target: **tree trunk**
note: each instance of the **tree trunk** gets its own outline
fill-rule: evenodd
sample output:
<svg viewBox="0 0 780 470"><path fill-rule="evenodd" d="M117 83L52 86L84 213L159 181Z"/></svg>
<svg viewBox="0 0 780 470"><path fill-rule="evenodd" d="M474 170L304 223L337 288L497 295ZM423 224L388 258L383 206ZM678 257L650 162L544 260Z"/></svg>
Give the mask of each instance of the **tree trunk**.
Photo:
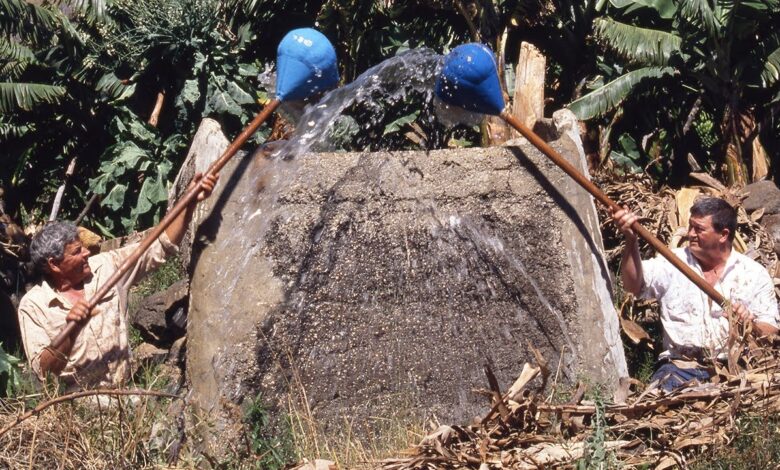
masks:
<svg viewBox="0 0 780 470"><path fill-rule="evenodd" d="M727 186L744 186L748 183L747 169L743 159L743 151L741 135L742 120L739 115L729 105L724 112L724 116L721 127L722 135L725 141L724 156L724 160Z"/></svg>
<svg viewBox="0 0 780 470"><path fill-rule="evenodd" d="M546 59L539 49L527 42L522 42L519 55L514 88L514 93L511 113L532 130L537 120L544 118L544 94ZM520 135L513 131L514 136Z"/></svg>

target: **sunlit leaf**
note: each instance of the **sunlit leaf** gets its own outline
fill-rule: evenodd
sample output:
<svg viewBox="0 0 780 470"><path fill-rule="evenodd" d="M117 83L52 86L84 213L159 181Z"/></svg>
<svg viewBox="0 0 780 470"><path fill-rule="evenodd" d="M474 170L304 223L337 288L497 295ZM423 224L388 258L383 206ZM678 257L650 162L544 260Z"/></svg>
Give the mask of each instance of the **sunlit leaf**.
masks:
<svg viewBox="0 0 780 470"><path fill-rule="evenodd" d="M256 102L251 95L242 89L239 85L234 82L229 82L227 88L228 92L235 102L241 105L253 104Z"/></svg>
<svg viewBox="0 0 780 470"><path fill-rule="evenodd" d="M676 11L675 3L671 0L610 0L610 3L617 8L624 9L634 9L643 7L650 8L658 13L659 16L664 19L669 19L673 18Z"/></svg>
<svg viewBox="0 0 780 470"><path fill-rule="evenodd" d="M780 78L780 46L768 55L761 76L764 87L769 87L776 83Z"/></svg>
<svg viewBox="0 0 780 470"><path fill-rule="evenodd" d="M682 17L688 21L702 25L711 38L715 36L717 31L721 26L720 22L714 12L708 0L681 0L679 10Z"/></svg>
<svg viewBox="0 0 780 470"><path fill-rule="evenodd" d="M667 64L672 53L680 49L681 38L671 33L639 27L618 22L606 17L597 19L594 23L594 33L598 41L609 49L633 62L648 65L663 65Z"/></svg>
<svg viewBox="0 0 780 470"><path fill-rule="evenodd" d="M155 206L164 201L167 201L167 188L165 182L159 173L151 177L147 177L144 181L141 188L136 209L136 214L140 215L149 212Z"/></svg>
<svg viewBox="0 0 780 470"><path fill-rule="evenodd" d="M396 132L400 131L405 126L412 123L419 117L420 111L418 110L411 113L401 117L386 125L383 131L383 135L385 135Z"/></svg>
<svg viewBox="0 0 780 470"><path fill-rule="evenodd" d="M19 365L21 361L20 359L4 351L1 342L0 344L0 385L2 385L0 390L4 396L11 396L14 392L20 388L20 377Z"/></svg>
<svg viewBox="0 0 780 470"><path fill-rule="evenodd" d="M64 87L37 83L9 83L0 83L0 112L9 113L21 110L28 111L42 104L57 104L66 94L66 90Z"/></svg>
<svg viewBox="0 0 780 470"><path fill-rule="evenodd" d="M109 73L102 76L99 80L96 86L96 91L100 92L112 100L120 101L131 97L135 91L135 84L129 85L124 84L114 73Z"/></svg>
<svg viewBox="0 0 780 470"><path fill-rule="evenodd" d="M124 184L114 184L111 190L102 201L102 205L112 210L116 210L120 209L124 206L125 200L125 195L127 188Z"/></svg>
<svg viewBox="0 0 780 470"><path fill-rule="evenodd" d="M570 103L568 107L579 119L584 120L603 115L614 109L633 91L634 87L644 80L656 79L674 74L675 70L671 67L646 67L637 70L631 71L606 84L602 87Z"/></svg>

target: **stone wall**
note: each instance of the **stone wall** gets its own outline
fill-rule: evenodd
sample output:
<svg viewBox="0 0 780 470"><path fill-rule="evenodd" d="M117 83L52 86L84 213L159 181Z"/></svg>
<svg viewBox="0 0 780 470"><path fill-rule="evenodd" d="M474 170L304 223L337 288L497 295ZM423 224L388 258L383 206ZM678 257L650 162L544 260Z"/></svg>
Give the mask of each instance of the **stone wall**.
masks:
<svg viewBox="0 0 780 470"><path fill-rule="evenodd" d="M539 351L560 383L572 383L583 376L612 387L626 371L593 202L588 195L535 149L520 141L518 146L415 152L315 154L288 160L268 160L259 155L234 161L224 170L215 195L208 202L210 212L195 238L188 333L187 368L194 401L213 414L218 444L230 440L243 411L241 405L261 394L265 403L281 417L291 404L307 409L325 428L342 429L345 418L358 427L376 430L374 418L402 412L450 423L464 422L484 413L487 401L472 390L487 387L483 366L490 365L504 390L519 374L524 362L535 362L533 348ZM565 133L552 145L579 166L584 161L575 141Z"/></svg>

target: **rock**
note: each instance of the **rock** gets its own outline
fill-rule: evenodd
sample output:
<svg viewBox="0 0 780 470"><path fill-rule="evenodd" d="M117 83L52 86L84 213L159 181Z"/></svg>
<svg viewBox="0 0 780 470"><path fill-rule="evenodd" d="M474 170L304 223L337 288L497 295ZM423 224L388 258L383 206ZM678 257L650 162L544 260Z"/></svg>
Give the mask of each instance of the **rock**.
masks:
<svg viewBox="0 0 780 470"><path fill-rule="evenodd" d="M174 356L183 351L180 349L182 337L175 344L179 344L179 349L170 351L158 347L149 343L143 343L133 349L134 376L139 376L144 377L145 372L143 368L150 368L156 365L156 368L152 369L153 373L149 378L154 380L155 384L159 386L165 386L166 392L177 394L184 382L184 374L183 361L172 358L172 351Z"/></svg>
<svg viewBox="0 0 780 470"><path fill-rule="evenodd" d="M149 365L154 364L161 364L166 358L168 354L168 351L149 343L143 343L133 349L133 359L139 364Z"/></svg>
<svg viewBox="0 0 780 470"><path fill-rule="evenodd" d="M169 191L168 204L169 210L184 193L189 184L196 173L205 173L211 164L216 161L227 148L230 143L222 133L220 124L212 119L207 118L202 120L194 137L186 158L179 171ZM179 246L180 256L185 265L185 269L189 268L188 263L191 257L191 248L193 241L192 237L197 227L206 214L204 207L200 203L195 210L188 230Z"/></svg>
<svg viewBox="0 0 780 470"><path fill-rule="evenodd" d="M131 325L138 329L145 341L167 348L177 339L182 337L186 330L186 315L188 295L188 280L184 279L175 283L167 289L143 299L138 307L130 311L129 316Z"/></svg>
<svg viewBox="0 0 780 470"><path fill-rule="evenodd" d="M745 187L743 191L749 195L743 202L743 206L748 213L752 212L760 208L765 208L764 215L768 215L780 213L780 189L771 181L764 180L753 183Z"/></svg>
<svg viewBox="0 0 780 470"><path fill-rule="evenodd" d="M761 222L774 245L773 244L773 248L776 254L780 255L780 214L772 214L774 215L762 216Z"/></svg>
<svg viewBox="0 0 780 470"><path fill-rule="evenodd" d="M175 341L171 346L168 352L166 359L166 363L174 366L178 366L184 368L185 364L186 354L186 336L183 336Z"/></svg>
<svg viewBox="0 0 780 470"><path fill-rule="evenodd" d="M394 416L403 411L419 419L435 416L440 422L461 423L485 412L488 402L471 390L487 388L483 366L489 363L503 391L515 381L526 362L535 363L532 347L540 351L561 387L583 376L612 390L627 373L594 204L590 196L535 149L524 143L519 146L420 152L312 154L289 160L234 160L222 171L222 186L207 202L212 212L202 223L193 252L193 274L187 342L187 372L193 401L212 414L216 429L210 445L217 451L231 441L242 404L262 394L271 414L281 420L297 404L327 431L341 429L346 418L362 432L381 432L376 416ZM562 138L550 144L584 171L584 158L569 128L561 128ZM539 378L529 386L540 387Z"/></svg>

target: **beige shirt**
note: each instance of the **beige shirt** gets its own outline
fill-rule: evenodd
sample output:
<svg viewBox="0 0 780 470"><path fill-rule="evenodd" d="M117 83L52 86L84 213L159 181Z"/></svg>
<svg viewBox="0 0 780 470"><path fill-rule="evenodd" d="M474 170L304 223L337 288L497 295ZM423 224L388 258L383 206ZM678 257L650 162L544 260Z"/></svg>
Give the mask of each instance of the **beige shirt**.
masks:
<svg viewBox="0 0 780 470"><path fill-rule="evenodd" d="M116 285L97 305L92 317L76 339L67 364L59 378L68 385L70 389L119 386L129 379L131 350L128 341L128 327L127 302L130 287L148 272L162 264L166 256L177 251L164 232L141 257L134 267L125 274ZM70 301L55 291L46 280L26 293L20 302L18 313L23 344L32 369L40 378L44 378L40 368L40 354L62 330L66 323L65 319L72 305ZM85 297L90 300L99 289L140 244L134 243L118 249L90 257L88 261L93 275L84 286Z"/></svg>
<svg viewBox="0 0 780 470"><path fill-rule="evenodd" d="M663 351L659 357L681 358L702 355L706 357L722 355L728 337L729 321L721 306L715 303L666 259L659 256L642 262L644 284L641 296L645 298L655 298L661 302L661 320L663 327ZM746 256L732 250L721 277L713 287L729 301L741 303L760 321L778 327L778 308L772 280L765 268ZM703 275L699 263L687 248L673 250L674 254L688 265L699 275Z"/></svg>

